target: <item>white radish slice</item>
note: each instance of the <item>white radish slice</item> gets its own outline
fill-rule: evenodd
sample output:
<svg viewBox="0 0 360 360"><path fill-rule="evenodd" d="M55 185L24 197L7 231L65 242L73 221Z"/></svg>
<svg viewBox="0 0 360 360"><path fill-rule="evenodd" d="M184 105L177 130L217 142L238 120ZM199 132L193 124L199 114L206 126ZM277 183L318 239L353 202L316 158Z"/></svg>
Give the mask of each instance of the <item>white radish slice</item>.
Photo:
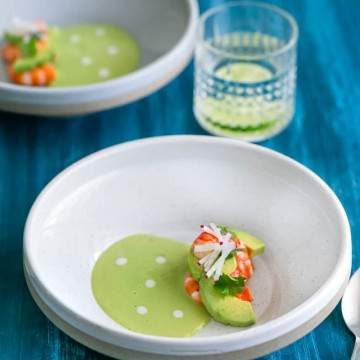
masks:
<svg viewBox="0 0 360 360"><path fill-rule="evenodd" d="M216 237L217 237L216 233L210 228L208 226L204 225L202 228L203 231Z"/></svg>
<svg viewBox="0 0 360 360"><path fill-rule="evenodd" d="M211 257L208 260L204 265L204 269L206 272L211 268L216 260L220 254L220 250L218 250L211 253Z"/></svg>
<svg viewBox="0 0 360 360"><path fill-rule="evenodd" d="M211 244L207 244L195 245L194 247L194 251L195 253L207 251L215 250L219 248L221 246L217 243L209 243Z"/></svg>
<svg viewBox="0 0 360 360"><path fill-rule="evenodd" d="M199 264L202 265L206 263L213 256L213 252L208 254L198 261Z"/></svg>

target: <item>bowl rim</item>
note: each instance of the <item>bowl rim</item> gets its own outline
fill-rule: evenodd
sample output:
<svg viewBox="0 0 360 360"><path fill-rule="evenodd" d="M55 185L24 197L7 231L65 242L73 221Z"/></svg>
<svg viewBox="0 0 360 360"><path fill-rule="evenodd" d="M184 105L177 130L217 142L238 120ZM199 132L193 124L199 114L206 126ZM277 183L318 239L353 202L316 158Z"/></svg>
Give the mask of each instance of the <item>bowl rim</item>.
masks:
<svg viewBox="0 0 360 360"><path fill-rule="evenodd" d="M349 222L341 202L327 184L315 173L298 162L283 154L256 144L248 143L232 139L198 135L173 135L148 138L128 142L106 148L84 157L61 172L44 188L33 204L26 221L24 232L24 267L38 293L49 308L75 327L101 340L132 349L148 352L172 355L180 353L187 355L193 355L210 354L240 350L261 344L276 339L295 329L300 327L323 309L336 294L342 283L350 277L351 265L351 235ZM199 144L228 145L238 149L246 149L273 157L302 172L320 186L329 197L339 218L341 237L341 244L338 258L335 266L330 275L317 291L302 303L283 315L258 326L249 328L240 332L208 337L176 338L156 336L136 333L120 327L115 331L105 325L100 325L88 318L79 315L54 296L51 293L36 275L36 258L32 252L31 243L31 230L39 208L49 192L70 175L85 166L117 153L143 147L161 144L190 143L195 142Z"/></svg>
<svg viewBox="0 0 360 360"><path fill-rule="evenodd" d="M65 96L72 95L74 96L80 93L85 95L88 93L97 92L101 93L109 90L113 88L117 88L126 87L134 83L138 83L141 79L151 77L151 74L157 71L157 69L164 67L167 62L181 54L183 49L187 47L189 42L196 32L197 21L199 14L199 7L196 0L184 0L188 13L188 17L185 29L178 41L167 51L162 55L150 63L123 76L117 77L116 78L92 84L85 85L61 87L57 88L45 87L30 87L18 85L8 82L0 81L0 91L6 91L15 95L21 95L56 96Z"/></svg>
<svg viewBox="0 0 360 360"><path fill-rule="evenodd" d="M140 353L142 355L141 359L145 360L146 359L151 360L142 353L132 349L131 350L103 341L88 334L74 327L62 319L45 304L34 288L25 272L25 278L29 291L37 305L43 313L54 325L81 344L90 348L91 349L111 357L118 358L122 360L130 360L137 359ZM246 352L251 352L251 358L256 358L270 353L290 344L305 335L306 330L309 326L308 322L300 329L296 329L296 334L291 333L285 338L277 339L272 342L266 344L265 348L263 344L258 345L261 349L255 347L242 350ZM345 280L342 287L338 293L326 307L318 313L316 317L310 320L312 327L319 325L334 309L336 305L339 301L347 284ZM133 351L137 353L130 356L124 357L122 351ZM236 351L237 358L243 358L242 353ZM230 359L234 359L231 355L235 355L233 351L230 354ZM250 354L248 353L243 357L248 358ZM210 355L209 359L216 360ZM223 351L222 355L224 358L225 353ZM176 359L180 359L178 355ZM151 359L154 359L151 354Z"/></svg>

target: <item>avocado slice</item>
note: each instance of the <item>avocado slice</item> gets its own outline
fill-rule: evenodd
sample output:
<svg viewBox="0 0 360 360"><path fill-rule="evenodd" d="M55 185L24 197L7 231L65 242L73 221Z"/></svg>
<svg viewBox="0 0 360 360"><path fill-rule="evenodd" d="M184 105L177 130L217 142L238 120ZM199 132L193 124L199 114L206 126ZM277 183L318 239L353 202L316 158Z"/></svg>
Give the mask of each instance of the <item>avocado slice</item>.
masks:
<svg viewBox="0 0 360 360"><path fill-rule="evenodd" d="M194 251L190 251L187 258L188 264L189 269L192 276L195 280L199 281L203 271L202 267L198 264L198 260L195 256L193 252ZM229 275L230 274L236 269L237 265L235 257L231 257L231 258L226 259L221 272Z"/></svg>
<svg viewBox="0 0 360 360"><path fill-rule="evenodd" d="M243 241L248 249L250 250L250 256L253 257L262 254L265 250L265 243L261 240L250 234L244 231L240 231L232 229L231 230L232 234L233 233Z"/></svg>
<svg viewBox="0 0 360 360"><path fill-rule="evenodd" d="M42 65L51 61L54 59L54 54L53 52L49 50L50 51L44 51L41 53L35 56L26 58L21 58L16 60L14 64L14 70L19 73L19 72L23 72L28 71L38 66Z"/></svg>
<svg viewBox="0 0 360 360"><path fill-rule="evenodd" d="M236 258L233 256L231 257L226 259L222 268L222 273L229 275L234 271L236 270L237 266Z"/></svg>
<svg viewBox="0 0 360 360"><path fill-rule="evenodd" d="M199 281L203 271L201 267L198 263L198 259L195 256L192 250L190 250L188 254L187 260L188 264L189 270L192 276L195 280Z"/></svg>
<svg viewBox="0 0 360 360"><path fill-rule="evenodd" d="M244 327L252 325L256 322L255 314L250 302L241 300L234 296L222 295L214 288L214 279L206 279L205 276L201 276L200 281L200 293L202 301L210 315L217 321L226 325L238 326L239 327Z"/></svg>

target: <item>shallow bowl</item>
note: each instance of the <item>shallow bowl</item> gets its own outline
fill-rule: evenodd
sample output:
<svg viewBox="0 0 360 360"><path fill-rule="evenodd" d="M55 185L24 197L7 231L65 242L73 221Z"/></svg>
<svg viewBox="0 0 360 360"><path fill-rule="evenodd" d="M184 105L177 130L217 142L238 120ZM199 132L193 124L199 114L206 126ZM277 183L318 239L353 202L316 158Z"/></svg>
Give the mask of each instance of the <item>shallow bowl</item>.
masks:
<svg viewBox="0 0 360 360"><path fill-rule="evenodd" d="M68 115L88 113L128 103L147 95L163 86L180 73L190 60L193 48L198 9L196 0L154 0L150 1L136 0L101 0L101 6L99 0L52 0L50 7L47 0L13 0L2 3L0 15L0 33L10 26L13 16L31 20L41 17L51 25L71 25L83 23L103 23L121 26L131 33L139 42L141 53L141 64L137 70L125 76L91 85L61 88L40 88L19 86L8 82L3 63L0 68L0 109L21 113L25 113L41 115Z"/></svg>
<svg viewBox="0 0 360 360"><path fill-rule="evenodd" d="M24 238L24 265L27 278L42 304L69 326L102 342L141 352L177 356L200 356L224 353L236 353L236 359L259 356L289 343L304 335L322 321L331 311L339 300L349 277L351 265L351 240L348 220L341 204L329 187L316 175L298 163L278 153L256 145L231 140L201 136L172 136L135 141L106 149L83 159L64 171L49 184L37 199L28 217ZM97 258L110 244L130 234L145 232L167 236L190 243L197 233L199 224L212 221L247 230L265 241L268 247L264 255L255 259L256 272L250 283L256 298L254 306L258 321L256 325L246 329L224 326L213 321L192 338L175 338L152 336L131 332L110 319L95 302L91 289L90 275Z"/></svg>

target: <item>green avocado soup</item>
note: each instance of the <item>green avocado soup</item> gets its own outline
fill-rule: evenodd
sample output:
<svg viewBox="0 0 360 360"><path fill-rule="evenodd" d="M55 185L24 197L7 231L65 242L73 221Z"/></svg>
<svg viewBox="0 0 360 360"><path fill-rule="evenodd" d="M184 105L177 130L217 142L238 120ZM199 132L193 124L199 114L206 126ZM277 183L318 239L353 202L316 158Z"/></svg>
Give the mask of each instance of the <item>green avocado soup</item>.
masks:
<svg viewBox="0 0 360 360"><path fill-rule="evenodd" d="M58 28L52 28L50 33L51 43L57 55L56 61L57 77L50 87L60 87L86 85L116 78L127 74L133 71L138 67L140 60L140 49L136 40L125 30L117 26L106 24L82 24L80 25Z"/></svg>
<svg viewBox="0 0 360 360"><path fill-rule="evenodd" d="M209 321L209 316L203 306L196 303L186 294L183 285L184 275L187 270L187 256L189 249L189 245L166 238L143 234L137 234L125 238L109 247L98 259L92 271L91 283L94 296L98 304L107 315L115 321L126 328L135 332L153 335L175 337L185 337L192 336Z"/></svg>

